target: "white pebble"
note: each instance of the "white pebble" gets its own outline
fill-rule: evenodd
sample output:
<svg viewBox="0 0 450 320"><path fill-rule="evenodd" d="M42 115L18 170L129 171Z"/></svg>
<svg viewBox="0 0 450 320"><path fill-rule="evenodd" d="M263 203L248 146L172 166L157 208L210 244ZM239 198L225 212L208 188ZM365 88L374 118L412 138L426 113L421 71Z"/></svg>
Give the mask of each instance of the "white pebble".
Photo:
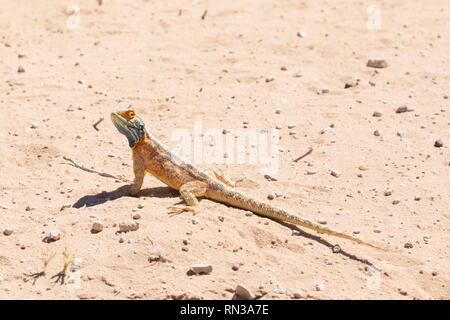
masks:
<svg viewBox="0 0 450 320"><path fill-rule="evenodd" d="M246 285L240 284L236 287L235 292L235 294L241 298L247 300L253 300L257 297L245 286Z"/></svg>

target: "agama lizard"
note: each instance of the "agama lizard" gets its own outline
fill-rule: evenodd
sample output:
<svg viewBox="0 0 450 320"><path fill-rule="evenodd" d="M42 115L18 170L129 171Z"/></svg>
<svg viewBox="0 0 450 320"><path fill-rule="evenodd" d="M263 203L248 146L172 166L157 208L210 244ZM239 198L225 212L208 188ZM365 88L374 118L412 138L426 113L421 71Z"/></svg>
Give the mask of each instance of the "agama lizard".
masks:
<svg viewBox="0 0 450 320"><path fill-rule="evenodd" d="M197 197L203 197L239 208L251 211L256 214L274 219L283 222L292 224L311 229L319 233L323 233L350 240L378 249L383 249L352 236L339 232L330 229L273 206L265 202L255 199L236 189L234 184L221 172L213 171L213 174L209 174L172 152L148 132L142 119L132 109L121 109L111 114L111 120L120 133L125 135L132 150L134 177L134 183L131 187L130 194L135 197L141 189L146 172L150 173L168 186L179 191L187 206L178 207L172 206L172 213L191 211L195 213L198 202Z"/></svg>

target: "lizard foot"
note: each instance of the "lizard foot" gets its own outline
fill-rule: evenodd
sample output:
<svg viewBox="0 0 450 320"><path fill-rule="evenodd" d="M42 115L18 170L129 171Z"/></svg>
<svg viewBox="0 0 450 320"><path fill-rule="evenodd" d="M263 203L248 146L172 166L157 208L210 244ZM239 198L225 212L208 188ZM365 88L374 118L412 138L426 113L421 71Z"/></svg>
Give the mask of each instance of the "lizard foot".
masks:
<svg viewBox="0 0 450 320"><path fill-rule="evenodd" d="M195 215L198 213L197 209L191 206L170 206L167 208L172 209L167 213L172 215L179 214L180 214L184 212L192 212L194 216Z"/></svg>

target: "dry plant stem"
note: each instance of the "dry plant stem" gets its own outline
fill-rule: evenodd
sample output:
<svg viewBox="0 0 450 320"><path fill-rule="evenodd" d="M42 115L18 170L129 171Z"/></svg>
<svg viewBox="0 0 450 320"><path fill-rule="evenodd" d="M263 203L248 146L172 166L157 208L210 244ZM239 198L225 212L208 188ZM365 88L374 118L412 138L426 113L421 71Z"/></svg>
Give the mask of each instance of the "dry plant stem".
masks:
<svg viewBox="0 0 450 320"><path fill-rule="evenodd" d="M55 255L55 253L50 253L48 248L47 246L45 252L44 249L41 249L40 255L37 255L38 258L42 261L44 266L43 271L45 274L48 265Z"/></svg>
<svg viewBox="0 0 450 320"><path fill-rule="evenodd" d="M66 273L68 267L74 260L74 255L70 256L67 250L67 248L65 248L63 252L64 262L63 274L64 273Z"/></svg>
<svg viewBox="0 0 450 320"><path fill-rule="evenodd" d="M98 131L100 130L96 127L105 119L103 117L101 118L96 122L93 124L94 129L97 131Z"/></svg>
<svg viewBox="0 0 450 320"><path fill-rule="evenodd" d="M309 147L308 151L296 159L292 161L295 162L297 162L302 159L308 155L312 153L313 149L312 147Z"/></svg>
<svg viewBox="0 0 450 320"><path fill-rule="evenodd" d="M104 172L100 172L96 170L87 168L84 166L77 163L73 160L65 156L63 156L63 159L70 162L71 165L75 167L90 173L95 173L101 176L115 179L130 184L132 184L133 183L129 180L128 179L113 175L113 174L106 173Z"/></svg>

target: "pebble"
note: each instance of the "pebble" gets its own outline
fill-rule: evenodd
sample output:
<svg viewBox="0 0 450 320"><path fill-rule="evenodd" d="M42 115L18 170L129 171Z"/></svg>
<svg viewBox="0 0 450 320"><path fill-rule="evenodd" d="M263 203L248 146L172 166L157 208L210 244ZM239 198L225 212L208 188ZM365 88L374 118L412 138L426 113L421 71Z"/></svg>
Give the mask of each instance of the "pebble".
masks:
<svg viewBox="0 0 450 320"><path fill-rule="evenodd" d="M325 219L321 218L319 218L318 221L319 224L323 224L323 225L327 224L327 221Z"/></svg>
<svg viewBox="0 0 450 320"><path fill-rule="evenodd" d="M410 249L413 248L413 244L409 242L408 242L404 244L404 248Z"/></svg>
<svg viewBox="0 0 450 320"><path fill-rule="evenodd" d="M416 195L414 199L416 201L420 201L422 198L422 196L420 195Z"/></svg>
<svg viewBox="0 0 450 320"><path fill-rule="evenodd" d="M97 221L95 222L94 222L91 229L92 231L97 233L102 231L104 227L103 223L101 221Z"/></svg>
<svg viewBox="0 0 450 320"><path fill-rule="evenodd" d="M305 31L301 30L302 31L297 32L297 36L300 38L304 38L307 37L307 33Z"/></svg>
<svg viewBox="0 0 450 320"><path fill-rule="evenodd" d="M53 231L52 229L47 237L49 239L53 241L56 241L60 239L60 231L58 229L54 229Z"/></svg>
<svg viewBox="0 0 450 320"><path fill-rule="evenodd" d="M22 66L19 66L17 71L18 73L22 73L26 71L25 70Z"/></svg>
<svg viewBox="0 0 450 320"><path fill-rule="evenodd" d="M275 197L276 196L272 193L269 193L267 196L267 197L269 200L273 200Z"/></svg>
<svg viewBox="0 0 450 320"><path fill-rule="evenodd" d="M300 231L293 229L292 232L292 236L297 236L301 235Z"/></svg>
<svg viewBox="0 0 450 320"><path fill-rule="evenodd" d="M140 209L144 208L144 204L143 203L139 203L137 207L139 209Z"/></svg>
<svg viewBox="0 0 450 320"><path fill-rule="evenodd" d="M190 266L190 271L198 275L203 274L207 274L211 273L213 268L211 264L196 264Z"/></svg>
<svg viewBox="0 0 450 320"><path fill-rule="evenodd" d="M141 218L141 215L138 213L137 213L133 215L133 219L137 220Z"/></svg>
<svg viewBox="0 0 450 320"><path fill-rule="evenodd" d="M404 138L406 136L405 132L401 131L399 131L395 134L398 134L396 135L402 138Z"/></svg>
<svg viewBox="0 0 450 320"><path fill-rule="evenodd" d="M377 130L376 130L373 132L374 136L380 136L380 132Z"/></svg>
<svg viewBox="0 0 450 320"><path fill-rule="evenodd" d="M199 221L195 218L193 219L192 220L192 224L194 224L195 225L199 223Z"/></svg>
<svg viewBox="0 0 450 320"><path fill-rule="evenodd" d="M377 58L373 59L369 59L366 66L368 67L377 68L386 68L388 65L387 61L384 59L380 59Z"/></svg>
<svg viewBox="0 0 450 320"><path fill-rule="evenodd" d="M235 292L235 294L241 298L245 300L253 300L257 297L245 286L246 285L240 284L236 287Z"/></svg>
<svg viewBox="0 0 450 320"><path fill-rule="evenodd" d="M353 82L346 82L344 88L345 89L353 87Z"/></svg>
<svg viewBox="0 0 450 320"><path fill-rule="evenodd" d="M119 230L120 232L124 232L135 231L139 229L139 223L135 221L130 221L126 222L123 222L119 223Z"/></svg>
<svg viewBox="0 0 450 320"><path fill-rule="evenodd" d="M335 177L339 177L341 175L340 172L333 170L331 170L331 175Z"/></svg>
<svg viewBox="0 0 450 320"><path fill-rule="evenodd" d="M330 92L328 88L323 88L321 91L322 94L325 94Z"/></svg>
<svg viewBox="0 0 450 320"><path fill-rule="evenodd" d="M374 111L373 116L374 117L382 117L383 113L381 110L376 110L378 111Z"/></svg>
<svg viewBox="0 0 450 320"><path fill-rule="evenodd" d="M325 285L322 283L317 283L315 287L316 291L323 291L325 289Z"/></svg>
<svg viewBox="0 0 450 320"><path fill-rule="evenodd" d="M253 212L249 211L246 211L245 214L245 216L253 216Z"/></svg>
<svg viewBox="0 0 450 320"><path fill-rule="evenodd" d="M392 194L392 190L391 189L387 189L384 191L384 195L387 196L393 195Z"/></svg>
<svg viewBox="0 0 450 320"><path fill-rule="evenodd" d="M4 235L8 236L12 234L13 233L13 229L10 227L6 228L5 228L3 232Z"/></svg>
<svg viewBox="0 0 450 320"><path fill-rule="evenodd" d="M396 109L396 113L398 113L411 112L415 110L415 108L406 106L407 105L403 105L401 106Z"/></svg>
<svg viewBox="0 0 450 320"><path fill-rule="evenodd" d="M189 250L188 246L183 246L182 249L182 251L186 252L190 251Z"/></svg>
<svg viewBox="0 0 450 320"><path fill-rule="evenodd" d="M435 141L434 146L438 148L442 147L443 146L443 142L442 139L439 139Z"/></svg>
<svg viewBox="0 0 450 320"><path fill-rule="evenodd" d="M400 204L400 199L394 199L392 203L394 205L398 204L399 202Z"/></svg>
<svg viewBox="0 0 450 320"><path fill-rule="evenodd" d="M299 299L303 297L303 292L301 290L297 290L293 292L293 296L295 299Z"/></svg>
<svg viewBox="0 0 450 320"><path fill-rule="evenodd" d="M220 215L218 217L219 221L223 222L224 220L224 216Z"/></svg>
<svg viewBox="0 0 450 320"><path fill-rule="evenodd" d="M241 264L239 263L234 263L232 267L233 272L234 271L238 271L240 267Z"/></svg>

